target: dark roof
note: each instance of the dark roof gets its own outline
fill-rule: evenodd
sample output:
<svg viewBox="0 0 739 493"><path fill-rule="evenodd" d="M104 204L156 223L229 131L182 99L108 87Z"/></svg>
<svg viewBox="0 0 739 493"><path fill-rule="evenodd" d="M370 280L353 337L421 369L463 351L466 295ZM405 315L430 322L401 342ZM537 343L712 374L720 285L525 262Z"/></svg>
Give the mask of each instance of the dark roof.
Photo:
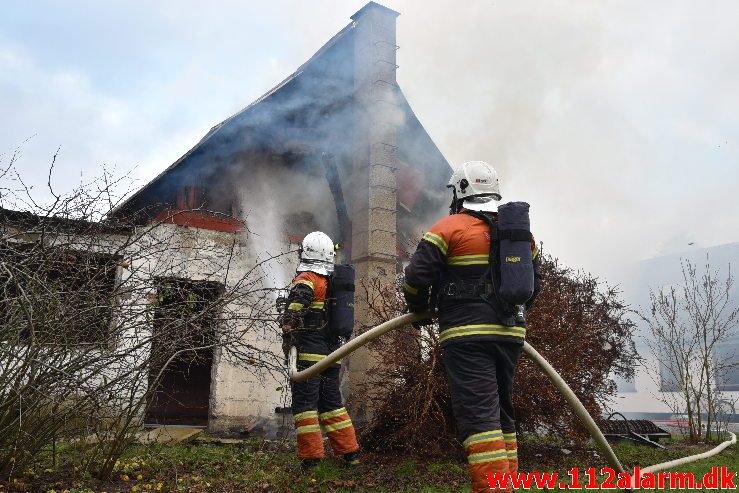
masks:
<svg viewBox="0 0 739 493"><path fill-rule="evenodd" d="M113 215L133 202L150 187L163 179L177 168L184 162L197 150L205 146L231 124L243 124L256 109L261 104L267 101L284 88L297 80L303 75L307 68L322 56L340 40L345 37L353 30L356 23L352 22L347 25L319 49L309 60L304 63L294 72L270 90L238 112L211 128L205 136L182 156L169 166L146 185L137 191L113 211Z"/></svg>
<svg viewBox="0 0 739 493"><path fill-rule="evenodd" d="M133 227L108 220L99 222L53 216L42 216L29 212L0 208L0 224L14 226L25 229L32 228L54 228L55 230L68 232L96 234L117 234L125 235L133 233Z"/></svg>
<svg viewBox="0 0 739 493"><path fill-rule="evenodd" d="M240 156L264 152L289 156L295 150L291 147L295 142L327 150L338 155L349 156L350 149L345 148L350 141L355 109L354 50L353 38L357 22L353 21L336 34L292 74L251 104L212 128L196 145L113 211L113 216L125 221L139 222L158 214L176 201L178 190L189 185L217 190L220 197L229 195L219 183L229 180L228 173L235 172L231 163ZM398 87L398 105L406 116L404 123L397 129L398 156L425 173L427 188L444 187L451 167L421 125L404 96ZM371 1L351 18L356 19L369 9L379 9L397 15L397 13ZM209 197L207 206L224 213L228 213L225 207L214 206ZM301 160L299 148L293 158Z"/></svg>

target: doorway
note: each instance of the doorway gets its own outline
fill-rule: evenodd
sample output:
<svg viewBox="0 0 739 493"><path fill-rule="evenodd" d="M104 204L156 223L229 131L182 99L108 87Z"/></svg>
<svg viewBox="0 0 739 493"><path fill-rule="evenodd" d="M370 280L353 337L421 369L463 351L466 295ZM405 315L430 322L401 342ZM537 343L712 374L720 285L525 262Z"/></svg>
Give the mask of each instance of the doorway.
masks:
<svg viewBox="0 0 739 493"><path fill-rule="evenodd" d="M223 284L210 281L196 281L179 278L157 278L155 307L153 311L153 328L150 359L149 382L150 393L146 415L146 424L207 426L209 415L213 356L220 302L224 291Z"/></svg>

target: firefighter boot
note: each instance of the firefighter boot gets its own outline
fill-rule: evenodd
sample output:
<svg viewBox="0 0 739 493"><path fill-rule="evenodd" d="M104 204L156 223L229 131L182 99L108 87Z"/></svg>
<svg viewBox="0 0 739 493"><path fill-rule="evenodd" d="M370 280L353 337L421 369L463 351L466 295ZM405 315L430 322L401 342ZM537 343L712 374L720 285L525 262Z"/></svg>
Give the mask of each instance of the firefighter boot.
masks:
<svg viewBox="0 0 739 493"><path fill-rule="evenodd" d="M309 471L313 469L319 465L321 461L321 459L302 459L301 462L300 466L301 470L305 472Z"/></svg>
<svg viewBox="0 0 739 493"><path fill-rule="evenodd" d="M346 465L351 467L355 467L359 466L360 462L360 455L359 451L355 451L357 452L348 453L343 456Z"/></svg>

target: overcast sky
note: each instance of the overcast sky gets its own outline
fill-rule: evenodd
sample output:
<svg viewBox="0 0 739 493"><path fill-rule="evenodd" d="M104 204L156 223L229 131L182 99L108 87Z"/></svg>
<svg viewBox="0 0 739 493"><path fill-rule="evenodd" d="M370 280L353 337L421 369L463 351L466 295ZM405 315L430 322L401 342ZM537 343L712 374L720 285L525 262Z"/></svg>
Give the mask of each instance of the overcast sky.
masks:
<svg viewBox="0 0 739 493"><path fill-rule="evenodd" d="M385 1L398 12L398 80L414 110L450 163L481 159L493 163L500 173L504 199L528 200L532 205L532 227L547 251L573 266L619 281L619 272L635 261L662 253L739 241L739 3L732 1L462 1ZM43 183L52 154L62 147L55 174L59 186L69 188L82 177L95 177L103 165L134 173L142 185L187 151L208 129L248 104L292 72L345 24L364 1L249 1L128 1L4 2L0 22L0 152L5 160L22 143L21 167L27 176Z"/></svg>

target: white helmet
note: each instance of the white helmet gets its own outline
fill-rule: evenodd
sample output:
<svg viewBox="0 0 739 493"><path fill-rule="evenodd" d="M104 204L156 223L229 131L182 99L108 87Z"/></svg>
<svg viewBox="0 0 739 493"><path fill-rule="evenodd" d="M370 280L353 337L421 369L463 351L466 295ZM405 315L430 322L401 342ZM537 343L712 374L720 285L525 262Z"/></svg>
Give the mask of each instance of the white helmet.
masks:
<svg viewBox="0 0 739 493"><path fill-rule="evenodd" d="M333 273L334 265L335 248L333 243L329 236L322 232L310 232L303 240L300 251L300 259L297 272L311 271L323 275L329 275Z"/></svg>
<svg viewBox="0 0 739 493"><path fill-rule="evenodd" d="M498 176L493 167L485 161L468 161L455 168L447 187L454 189L456 199L462 201L465 208L478 211L497 211L498 203L501 199ZM453 204L454 209L457 204Z"/></svg>

